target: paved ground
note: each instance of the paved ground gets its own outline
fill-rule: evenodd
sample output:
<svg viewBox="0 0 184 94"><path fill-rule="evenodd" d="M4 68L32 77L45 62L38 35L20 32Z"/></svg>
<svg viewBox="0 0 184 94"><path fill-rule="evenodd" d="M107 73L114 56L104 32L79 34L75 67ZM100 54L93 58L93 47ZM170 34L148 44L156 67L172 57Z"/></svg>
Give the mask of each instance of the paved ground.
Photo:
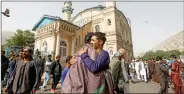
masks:
<svg viewBox="0 0 184 94"><path fill-rule="evenodd" d="M131 93L157 93L160 89L160 85L157 83L155 83L151 81L151 82L146 83L142 82L134 84L130 84L130 87ZM168 88L168 93L174 93L172 89L170 88Z"/></svg>
<svg viewBox="0 0 184 94"><path fill-rule="evenodd" d="M138 82L134 84L130 83L130 87L131 93L157 93L158 92L160 88L159 84L154 83L151 81L147 83L142 82ZM47 88L49 90L46 91L41 91L39 90L35 93L51 93L48 91L50 91L51 85L48 85ZM58 84L56 92L59 93L60 93L60 85ZM173 93L173 91L170 87L169 89L169 93Z"/></svg>

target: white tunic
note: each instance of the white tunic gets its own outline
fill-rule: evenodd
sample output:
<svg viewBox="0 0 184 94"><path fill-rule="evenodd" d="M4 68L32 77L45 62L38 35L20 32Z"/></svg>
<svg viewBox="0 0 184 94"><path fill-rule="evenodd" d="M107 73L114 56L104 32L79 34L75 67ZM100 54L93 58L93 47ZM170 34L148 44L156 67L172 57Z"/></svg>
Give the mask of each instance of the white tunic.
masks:
<svg viewBox="0 0 184 94"><path fill-rule="evenodd" d="M135 62L135 70L139 70L140 62Z"/></svg>
<svg viewBox="0 0 184 94"><path fill-rule="evenodd" d="M141 60L140 63L141 69L140 72L141 75L146 75L146 72L145 65Z"/></svg>

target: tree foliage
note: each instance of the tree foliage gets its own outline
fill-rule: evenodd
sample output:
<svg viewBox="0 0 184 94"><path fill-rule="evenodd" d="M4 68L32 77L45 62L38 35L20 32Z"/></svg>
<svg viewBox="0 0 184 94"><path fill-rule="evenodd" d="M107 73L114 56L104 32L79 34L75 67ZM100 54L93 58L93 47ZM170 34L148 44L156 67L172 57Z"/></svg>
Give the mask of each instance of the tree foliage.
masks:
<svg viewBox="0 0 184 94"><path fill-rule="evenodd" d="M24 30L24 31L19 29L15 31L17 32L13 34L15 35L13 36L9 39L6 40L7 42L6 46L9 46L7 47L12 46L29 46L33 47L35 41L34 36L35 36L34 33L33 33L28 30Z"/></svg>
<svg viewBox="0 0 184 94"><path fill-rule="evenodd" d="M177 55L175 56L179 57L179 55L183 55L184 54L184 50L183 52L179 52L178 50L166 51L159 50L155 52L150 51L144 54L142 58L145 60L154 59L158 56L160 56L164 59L169 59L170 55Z"/></svg>

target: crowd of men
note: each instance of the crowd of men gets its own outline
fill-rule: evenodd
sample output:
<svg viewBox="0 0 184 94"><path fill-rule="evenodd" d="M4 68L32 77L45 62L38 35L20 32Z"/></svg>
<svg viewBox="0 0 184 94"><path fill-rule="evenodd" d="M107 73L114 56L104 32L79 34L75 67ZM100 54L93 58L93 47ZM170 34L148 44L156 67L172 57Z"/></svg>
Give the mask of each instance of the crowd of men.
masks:
<svg viewBox="0 0 184 94"><path fill-rule="evenodd" d="M141 59L139 59L130 63L129 66L130 70L131 70L130 74L131 78L131 80L134 84L136 78L137 79L143 81L147 83L148 81L147 79L154 81L155 83L159 83L161 87L160 88L159 94L167 94L168 92L169 85L173 85L170 87L174 90L175 94L183 94L184 92L183 82L184 80L184 64L179 57L178 60L175 55L171 55L170 57L170 61L164 60L163 60L161 56L157 56L156 58L152 60L144 61Z"/></svg>
<svg viewBox="0 0 184 94"><path fill-rule="evenodd" d="M1 50L1 72L2 76L1 77L1 81L4 81L4 87L3 91L12 94L17 93L21 94L25 94L35 93L39 88L42 90L46 90L46 86L52 77L52 86L50 92L52 93L56 93L56 87L61 79L61 93L107 93L113 94L116 93L126 94L131 92L129 88L129 79L132 83L136 83L136 81L143 81L147 83L149 78L156 82L160 83L161 88L159 93L164 94L168 93L168 86L169 82L174 84L174 88L175 94L182 93L183 85L182 85L184 70L183 71L184 66L181 60L176 60L176 56L171 55L171 62L165 62L162 58L158 56L155 60L144 61L141 59L133 60L132 62L128 62L126 58L126 49L121 48L117 51L111 59L107 51L103 50L103 46L106 40L105 33L99 32L91 32L86 35L84 42L86 44L78 51L76 52L74 56L68 56L65 61L66 61L66 65L63 70L60 61L61 56L57 55L56 60L52 60L52 55L48 55L44 62L39 54L34 60L32 56L33 52L30 47L26 47L21 51L20 51L19 55L10 54L9 59L4 56L5 52ZM41 78L44 73L44 80L43 85L39 86L41 81Z"/></svg>

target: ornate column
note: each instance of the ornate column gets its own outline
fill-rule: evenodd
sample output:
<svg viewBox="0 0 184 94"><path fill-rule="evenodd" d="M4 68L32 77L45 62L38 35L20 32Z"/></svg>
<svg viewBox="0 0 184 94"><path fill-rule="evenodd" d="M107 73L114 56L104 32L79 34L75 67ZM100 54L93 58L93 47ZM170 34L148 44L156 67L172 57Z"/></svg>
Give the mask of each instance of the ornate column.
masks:
<svg viewBox="0 0 184 94"><path fill-rule="evenodd" d="M57 34L56 49L56 52L55 56L60 55L60 42L61 38L60 34Z"/></svg>
<svg viewBox="0 0 184 94"><path fill-rule="evenodd" d="M52 59L55 60L56 48L57 36L55 32L52 33L53 37L53 40L54 38L53 42L54 46L53 44L53 49L51 51Z"/></svg>
<svg viewBox="0 0 184 94"><path fill-rule="evenodd" d="M72 44L71 55L74 55L75 50L75 46L76 40L75 36L72 36Z"/></svg>

